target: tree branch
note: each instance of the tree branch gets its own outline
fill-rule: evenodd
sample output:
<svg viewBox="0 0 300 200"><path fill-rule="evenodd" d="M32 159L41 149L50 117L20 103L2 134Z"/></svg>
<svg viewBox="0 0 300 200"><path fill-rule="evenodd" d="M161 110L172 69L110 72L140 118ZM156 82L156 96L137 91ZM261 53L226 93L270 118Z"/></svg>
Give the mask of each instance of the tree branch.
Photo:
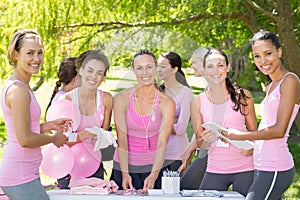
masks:
<svg viewBox="0 0 300 200"><path fill-rule="evenodd" d="M61 28L67 28L88 27L94 27L96 26L105 27L112 26L109 29L123 28L128 27L141 27L139 26L148 27L152 27L155 25L175 25L184 23L189 22L198 21L202 19L208 19L213 18L226 19L231 18L236 19L242 16L244 14L238 13L234 13L230 14L202 14L184 19L175 20L171 21L149 22L128 23L119 21L111 22L103 22L89 23L73 24L69 25L61 26ZM108 29L103 29L106 30Z"/></svg>
<svg viewBox="0 0 300 200"><path fill-rule="evenodd" d="M129 23L117 21L113 22L107 22L85 23L80 23L62 26L61 27L62 29L67 28L89 27L101 27L96 31L91 35L99 34L98 33L107 31L112 30L127 28L140 27L149 27L160 26L173 25L177 25L190 22L195 22L204 19L213 19L211 18L217 19L215 18L222 19L242 19L244 14L245 13L234 13L230 14L202 14L184 19L175 20L171 21L147 22ZM77 40L82 39L88 37L86 36L80 36L68 41L69 42L63 43L65 44L69 44Z"/></svg>
<svg viewBox="0 0 300 200"><path fill-rule="evenodd" d="M277 6L277 3L273 0L266 0L268 3L269 4L274 8L278 7Z"/></svg>
<svg viewBox="0 0 300 200"><path fill-rule="evenodd" d="M260 6L255 2L251 0L245 0L246 3L250 5L253 9L257 11L263 15L264 15L270 18L271 20L276 21L279 19L272 13L266 10L262 9L262 7Z"/></svg>
<svg viewBox="0 0 300 200"><path fill-rule="evenodd" d="M242 22L243 21L246 24L252 33L255 33L260 30L260 26L257 22L256 18L254 14L254 12L250 5L246 4L244 5L247 10L243 16L243 17L240 18Z"/></svg>

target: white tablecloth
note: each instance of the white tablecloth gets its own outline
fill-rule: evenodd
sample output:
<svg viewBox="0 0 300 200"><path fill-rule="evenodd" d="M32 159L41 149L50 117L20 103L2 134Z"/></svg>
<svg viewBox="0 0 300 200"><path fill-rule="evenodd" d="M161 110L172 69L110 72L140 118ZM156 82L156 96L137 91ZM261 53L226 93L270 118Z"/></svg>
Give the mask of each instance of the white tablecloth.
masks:
<svg viewBox="0 0 300 200"><path fill-rule="evenodd" d="M144 196L134 195L125 195L127 196L114 194L106 195L85 195L71 194L70 195L69 190L52 190L48 192L51 200L128 200L126 199L133 200L162 200L166 199L179 200L187 199L194 200L196 199L201 200L244 200L245 198L240 194L236 192L229 192L227 191L221 192L224 196L220 198L216 197L183 197L179 194L175 194L153 195Z"/></svg>

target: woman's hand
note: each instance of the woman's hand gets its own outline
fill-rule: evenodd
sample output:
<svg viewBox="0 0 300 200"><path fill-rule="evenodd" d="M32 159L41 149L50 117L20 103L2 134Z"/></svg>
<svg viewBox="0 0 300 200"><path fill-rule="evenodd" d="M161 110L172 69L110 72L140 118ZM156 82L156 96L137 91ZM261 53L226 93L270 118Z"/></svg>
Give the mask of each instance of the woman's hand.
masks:
<svg viewBox="0 0 300 200"><path fill-rule="evenodd" d="M251 149L247 150L241 149L241 153L246 156L254 155L253 154L253 150L255 149Z"/></svg>
<svg viewBox="0 0 300 200"><path fill-rule="evenodd" d="M81 141L87 140L89 143L89 140L91 144L93 140L96 139L97 139L97 135L86 130L84 130L79 133L78 134L79 137Z"/></svg>
<svg viewBox="0 0 300 200"><path fill-rule="evenodd" d="M211 142L216 138L216 134L212 131L208 129L206 129L203 131L198 135L197 136L197 143L200 148L205 149L209 147Z"/></svg>
<svg viewBox="0 0 300 200"><path fill-rule="evenodd" d="M155 174L151 173L150 174L144 181L143 192L149 191L147 190L149 189L153 189L154 187L155 182L157 178L157 176Z"/></svg>
<svg viewBox="0 0 300 200"><path fill-rule="evenodd" d="M68 139L62 132L56 132L53 134L54 140L52 143L59 148L60 147L61 147L65 144L67 143Z"/></svg>
<svg viewBox="0 0 300 200"><path fill-rule="evenodd" d="M239 136L242 136L240 135L235 133L229 132L225 130L219 130L220 133L227 138L233 140L241 140ZM224 140L226 140L225 138Z"/></svg>
<svg viewBox="0 0 300 200"><path fill-rule="evenodd" d="M53 130L61 132L68 132L68 131L72 124L72 120L68 118L62 118L58 119L51 121L50 122L52 126L51 125L51 130Z"/></svg>
<svg viewBox="0 0 300 200"><path fill-rule="evenodd" d="M181 177L182 177L184 173L190 164L193 157L196 151L196 150L192 151L193 152L188 151L184 152L184 154L182 156L182 163L180 167L179 167L177 171L179 172L180 176Z"/></svg>
<svg viewBox="0 0 300 200"><path fill-rule="evenodd" d="M132 180L131 176L127 173L122 173L122 184L123 190L133 189Z"/></svg>
<svg viewBox="0 0 300 200"><path fill-rule="evenodd" d="M211 141L215 139L216 135L213 131L209 130L205 130L201 133L202 139L203 137L204 142L210 143Z"/></svg>

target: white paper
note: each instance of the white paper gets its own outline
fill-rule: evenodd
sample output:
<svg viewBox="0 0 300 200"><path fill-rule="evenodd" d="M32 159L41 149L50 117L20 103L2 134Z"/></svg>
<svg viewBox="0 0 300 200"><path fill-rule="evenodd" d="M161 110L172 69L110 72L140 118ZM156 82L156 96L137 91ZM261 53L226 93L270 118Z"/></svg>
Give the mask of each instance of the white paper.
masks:
<svg viewBox="0 0 300 200"><path fill-rule="evenodd" d="M201 125L206 129L212 130L218 137L222 137L224 138L230 143L238 148L242 149L247 150L254 148L254 143L248 140L231 140L221 134L218 130L222 130L233 133L238 132L240 131L233 129L228 129L224 128L221 126L213 122L207 122Z"/></svg>
<svg viewBox="0 0 300 200"><path fill-rule="evenodd" d="M76 142L77 140L77 132L70 132L68 138L68 142Z"/></svg>

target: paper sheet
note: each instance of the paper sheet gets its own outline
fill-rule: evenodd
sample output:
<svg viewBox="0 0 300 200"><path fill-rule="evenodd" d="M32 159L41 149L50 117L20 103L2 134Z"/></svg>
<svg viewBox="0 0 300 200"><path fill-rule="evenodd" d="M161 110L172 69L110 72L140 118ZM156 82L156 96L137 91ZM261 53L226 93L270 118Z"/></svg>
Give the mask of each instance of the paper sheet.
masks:
<svg viewBox="0 0 300 200"><path fill-rule="evenodd" d="M201 125L206 129L212 130L218 137L222 137L224 138L230 143L238 148L242 149L247 150L254 148L254 142L252 142L248 140L231 140L222 135L218 130L222 130L233 133L237 132L241 132L240 131L233 129L228 129L224 128L217 124L213 122L207 122Z"/></svg>

